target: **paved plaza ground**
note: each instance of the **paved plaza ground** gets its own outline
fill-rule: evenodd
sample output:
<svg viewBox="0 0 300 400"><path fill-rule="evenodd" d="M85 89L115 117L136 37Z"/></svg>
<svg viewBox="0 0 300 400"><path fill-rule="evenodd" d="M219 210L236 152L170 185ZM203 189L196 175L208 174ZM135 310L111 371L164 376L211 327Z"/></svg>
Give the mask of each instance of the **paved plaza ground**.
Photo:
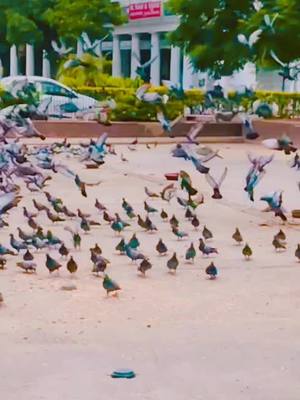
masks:
<svg viewBox="0 0 300 400"><path fill-rule="evenodd" d="M79 272L72 279L66 269L50 275L45 267L45 252L34 255L38 265L37 274L24 274L15 267L16 259L10 256L6 270L0 272L0 290L5 300L0 309L0 398L4 400L255 400L299 400L300 392L299 367L300 345L300 265L294 256L295 248L300 239L300 225L289 217L289 223L284 226L270 213L261 212L267 205L259 200L260 196L279 189L283 190L284 206L288 212L300 206L300 194L297 183L300 179L300 172L290 168L290 157L278 152L256 191L254 204L249 201L243 189L249 165L247 150L257 154L270 154L270 150L259 145L215 144L211 148L219 148L223 159L215 159L208 163L213 176L219 177L227 165L229 169L223 188L223 200L213 200L206 179L196 171L191 163L170 157L171 145L162 145L149 149L144 145L137 146L133 152L125 145L116 146L117 153L125 156L129 162L122 162L119 156L108 155L105 164L97 170L88 170L74 157L58 156L59 160L78 173L87 182L103 181L100 186L88 188L88 198L84 199L70 179L58 173L54 177L46 190L62 199L71 210L81 209L103 224L83 236L82 251L74 251L73 255L79 265ZM141 243L140 250L151 259L153 267L144 280L137 273L137 267L125 256L118 255L114 248L120 240L103 220L94 206L96 197L107 206L111 214L118 212L125 218L120 204L124 196L139 214L145 215L142 202L146 199L144 185L158 193L166 183L164 172L178 172L182 168L191 174L194 184L205 196L205 203L196 210L202 227L197 232L184 217L184 211L174 198L169 205L161 200L146 200L153 206L178 216L181 229L189 233L189 239L179 241L173 236L168 223L162 222L159 215L150 216L160 232L153 234L144 233L134 220L124 234L126 240L136 233ZM220 250L214 261L219 270L219 278L213 282L206 278L205 269L211 261L198 254L194 264L185 263L184 255L192 240L197 247L204 224L214 233L212 244ZM103 253L111 262L107 272L122 288L118 298L106 298L101 279L92 275L89 250L96 242L102 247ZM27 230L20 206L27 203L32 210L32 198L45 203L45 196L41 193L35 195L23 190L24 198L17 209L11 211L9 218L10 227L0 230L0 242L8 245L8 234L20 226ZM45 229L51 228L56 235L65 239L66 246L71 248L71 235L63 229L66 225L74 227L77 221L68 221L52 226L42 213L38 220ZM247 262L242 255L242 247L233 244L232 235L237 226L253 250L253 259ZM287 235L287 252L275 253L271 240L281 227ZM132 368L138 374L134 380L114 380L109 376L113 369ZM181 263L174 277L167 272L166 263L173 251L177 252ZM169 256L159 258L154 247L161 237L169 248ZM77 287L75 291L62 291L61 286L72 281ZM53 258L60 259L56 251L51 251Z"/></svg>

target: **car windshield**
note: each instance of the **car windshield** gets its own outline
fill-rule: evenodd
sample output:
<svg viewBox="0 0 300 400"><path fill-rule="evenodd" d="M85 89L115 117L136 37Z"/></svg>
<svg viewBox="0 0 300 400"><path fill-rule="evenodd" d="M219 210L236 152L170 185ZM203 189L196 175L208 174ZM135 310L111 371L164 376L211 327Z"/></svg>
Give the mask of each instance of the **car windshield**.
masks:
<svg viewBox="0 0 300 400"><path fill-rule="evenodd" d="M73 98L75 97L73 92L69 90L68 90L61 86L50 82L40 82L41 86L41 90L44 95L62 96L66 97Z"/></svg>

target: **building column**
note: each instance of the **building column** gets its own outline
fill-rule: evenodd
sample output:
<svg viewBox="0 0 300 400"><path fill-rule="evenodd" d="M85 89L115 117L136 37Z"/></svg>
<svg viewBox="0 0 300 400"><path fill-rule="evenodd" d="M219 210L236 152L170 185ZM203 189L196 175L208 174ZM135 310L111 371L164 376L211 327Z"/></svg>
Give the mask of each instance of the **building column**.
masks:
<svg viewBox="0 0 300 400"><path fill-rule="evenodd" d="M180 84L181 80L181 48L172 46L171 49L171 53L170 72L170 80L173 84L178 85Z"/></svg>
<svg viewBox="0 0 300 400"><path fill-rule="evenodd" d="M193 88L198 86L198 74L194 72L194 69L190 59L187 55L184 56L183 67L183 89L188 89Z"/></svg>
<svg viewBox="0 0 300 400"><path fill-rule="evenodd" d="M136 70L139 65L141 64L139 63L140 57L140 44L139 35L137 34L132 34L131 45L131 79L135 79L137 76Z"/></svg>
<svg viewBox="0 0 300 400"><path fill-rule="evenodd" d="M113 46L112 65L112 75L115 77L120 77L121 75L121 59L120 40L120 36L114 34L113 37Z"/></svg>
<svg viewBox="0 0 300 400"><path fill-rule="evenodd" d="M34 49L33 45L27 44L26 45L26 75L34 75Z"/></svg>
<svg viewBox="0 0 300 400"><path fill-rule="evenodd" d="M159 86L160 84L160 37L158 32L156 32L151 34L151 59L157 58L152 62L150 69L150 80L152 85Z"/></svg>
<svg viewBox="0 0 300 400"><path fill-rule="evenodd" d="M46 50L43 50L42 70L42 76L46 78L50 78L51 76L51 67L50 62L48 58L48 55Z"/></svg>
<svg viewBox="0 0 300 400"><path fill-rule="evenodd" d="M18 75L18 62L17 49L16 45L12 45L10 49L10 76L14 76Z"/></svg>

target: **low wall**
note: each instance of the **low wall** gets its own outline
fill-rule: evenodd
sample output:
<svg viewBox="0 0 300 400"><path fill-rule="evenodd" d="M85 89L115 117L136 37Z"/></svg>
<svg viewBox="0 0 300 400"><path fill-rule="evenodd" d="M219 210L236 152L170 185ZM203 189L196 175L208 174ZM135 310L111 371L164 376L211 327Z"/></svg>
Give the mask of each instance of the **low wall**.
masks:
<svg viewBox="0 0 300 400"><path fill-rule="evenodd" d="M289 136L293 141L295 146L300 147L300 120L256 120L253 124L255 129L259 134L261 140L272 138L277 138L285 134Z"/></svg>
<svg viewBox="0 0 300 400"><path fill-rule="evenodd" d="M34 124L38 130L48 138L88 138L97 137L104 132L108 133L110 137L157 137L161 137L165 136L160 124L155 122L151 123L143 122L115 122L108 126L101 125L94 121L62 120L51 120L47 121L34 121ZM231 123L210 123L205 125L200 136L208 136L219 137L230 136L237 137L242 136L242 124L237 122ZM186 121L182 118L173 128L172 133L177 137L184 137L195 123Z"/></svg>

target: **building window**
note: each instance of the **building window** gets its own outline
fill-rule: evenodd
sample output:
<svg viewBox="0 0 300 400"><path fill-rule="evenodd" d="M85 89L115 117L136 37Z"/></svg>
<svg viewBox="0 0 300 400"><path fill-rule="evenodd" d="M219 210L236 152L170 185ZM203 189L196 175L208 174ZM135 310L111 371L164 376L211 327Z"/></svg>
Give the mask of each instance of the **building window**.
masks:
<svg viewBox="0 0 300 400"><path fill-rule="evenodd" d="M160 50L160 56L161 60L160 65L160 72L161 80L170 80L170 74L171 54L171 49L169 48L165 48Z"/></svg>

